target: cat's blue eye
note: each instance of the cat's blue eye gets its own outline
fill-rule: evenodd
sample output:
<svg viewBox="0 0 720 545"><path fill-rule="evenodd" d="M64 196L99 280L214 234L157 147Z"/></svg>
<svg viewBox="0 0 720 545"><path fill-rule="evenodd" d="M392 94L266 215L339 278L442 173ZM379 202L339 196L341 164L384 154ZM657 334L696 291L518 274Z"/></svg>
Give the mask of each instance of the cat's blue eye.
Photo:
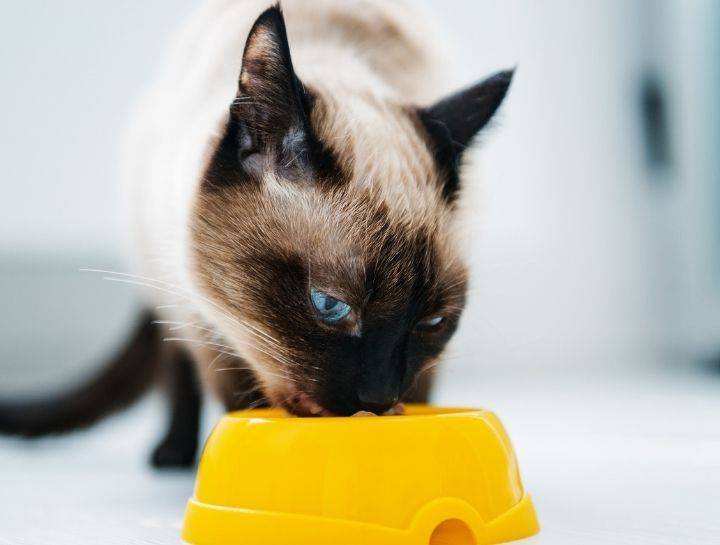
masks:
<svg viewBox="0 0 720 545"><path fill-rule="evenodd" d="M350 305L317 289L311 289L311 297L312 303L321 319L327 322L337 322L347 317L351 311Z"/></svg>
<svg viewBox="0 0 720 545"><path fill-rule="evenodd" d="M444 320L444 316L436 316L420 321L417 325L417 329L426 331L439 329L443 324Z"/></svg>

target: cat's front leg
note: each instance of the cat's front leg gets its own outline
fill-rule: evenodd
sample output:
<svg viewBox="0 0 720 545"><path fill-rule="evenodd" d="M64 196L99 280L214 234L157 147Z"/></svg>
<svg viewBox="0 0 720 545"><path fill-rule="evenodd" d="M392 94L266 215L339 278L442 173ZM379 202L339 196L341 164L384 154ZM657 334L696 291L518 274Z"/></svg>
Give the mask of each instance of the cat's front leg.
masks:
<svg viewBox="0 0 720 545"><path fill-rule="evenodd" d="M201 402L202 396L200 383L196 371L194 362L190 355L183 350L178 350L165 361L164 375L170 404L170 417L169 426L165 436L152 453L151 462L154 467L161 468L186 468L194 465L198 444Z"/></svg>

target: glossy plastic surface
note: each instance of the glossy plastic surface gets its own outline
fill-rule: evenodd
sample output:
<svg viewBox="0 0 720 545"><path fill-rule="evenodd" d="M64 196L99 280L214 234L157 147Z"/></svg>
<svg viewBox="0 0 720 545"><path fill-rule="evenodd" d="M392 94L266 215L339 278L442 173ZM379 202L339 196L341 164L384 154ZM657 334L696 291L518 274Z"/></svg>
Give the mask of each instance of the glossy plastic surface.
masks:
<svg viewBox="0 0 720 545"><path fill-rule="evenodd" d="M505 542L535 534L539 529L531 499L524 491L512 447L503 426L492 412L481 410L436 408L410 405L405 416L332 418L292 418L277 410L242 411L225 416L212 433L202 455L194 496L188 503L182 539L193 545L227 545L234 542L258 545L475 545Z"/></svg>

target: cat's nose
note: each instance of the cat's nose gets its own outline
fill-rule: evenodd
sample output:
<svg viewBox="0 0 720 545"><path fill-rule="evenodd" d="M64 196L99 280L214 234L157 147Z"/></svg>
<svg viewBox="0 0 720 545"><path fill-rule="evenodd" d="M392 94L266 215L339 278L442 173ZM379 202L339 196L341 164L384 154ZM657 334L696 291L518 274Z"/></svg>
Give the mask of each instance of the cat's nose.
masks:
<svg viewBox="0 0 720 545"><path fill-rule="evenodd" d="M358 398L363 410L377 414L383 414L397 404L399 400L399 395L395 389L371 389L363 388L358 390Z"/></svg>

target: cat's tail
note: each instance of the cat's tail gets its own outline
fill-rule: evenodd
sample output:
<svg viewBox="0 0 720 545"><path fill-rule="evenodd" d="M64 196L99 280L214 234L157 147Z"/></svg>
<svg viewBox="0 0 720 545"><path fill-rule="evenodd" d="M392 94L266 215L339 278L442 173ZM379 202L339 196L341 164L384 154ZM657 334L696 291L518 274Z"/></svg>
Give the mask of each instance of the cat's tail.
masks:
<svg viewBox="0 0 720 545"><path fill-rule="evenodd" d="M60 395L45 400L23 401L8 403L0 401L0 433L28 437L37 437L65 432L88 426L118 410L127 407L140 398L154 381L161 359L162 340L158 326L150 313L145 313L136 329L126 344L95 377L79 387Z"/></svg>

